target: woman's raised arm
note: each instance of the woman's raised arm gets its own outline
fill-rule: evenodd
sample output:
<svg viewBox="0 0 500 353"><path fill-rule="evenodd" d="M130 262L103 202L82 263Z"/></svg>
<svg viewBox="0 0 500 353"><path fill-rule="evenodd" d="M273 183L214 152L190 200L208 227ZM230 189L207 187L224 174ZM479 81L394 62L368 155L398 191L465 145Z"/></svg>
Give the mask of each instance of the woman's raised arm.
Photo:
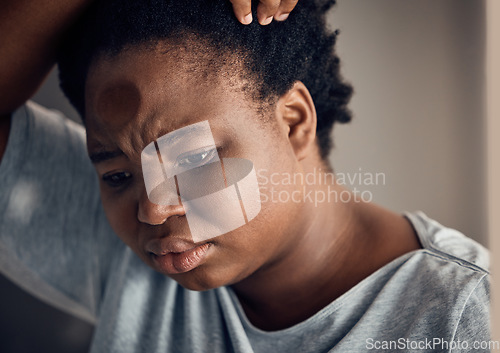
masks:
<svg viewBox="0 0 500 353"><path fill-rule="evenodd" d="M7 116L33 95L55 63L56 51L62 36L65 31L92 0L39 0L35 1L27 0L3 0L0 15L0 51L1 55L0 66L0 116Z"/></svg>

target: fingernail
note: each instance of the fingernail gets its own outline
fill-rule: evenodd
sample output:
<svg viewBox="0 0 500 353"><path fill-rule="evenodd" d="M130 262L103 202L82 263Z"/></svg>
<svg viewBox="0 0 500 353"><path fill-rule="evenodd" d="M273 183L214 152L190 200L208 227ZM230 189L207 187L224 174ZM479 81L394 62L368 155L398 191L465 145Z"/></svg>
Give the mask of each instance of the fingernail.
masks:
<svg viewBox="0 0 500 353"><path fill-rule="evenodd" d="M285 14L281 14L277 17L275 17L275 20L280 21L284 21L289 17L289 13L283 13Z"/></svg>
<svg viewBox="0 0 500 353"><path fill-rule="evenodd" d="M242 23L246 25L250 24L252 21L253 20L252 13L250 13L243 18L243 22Z"/></svg>
<svg viewBox="0 0 500 353"><path fill-rule="evenodd" d="M273 19L273 16L271 16L267 18L262 22L262 25L267 25L271 23Z"/></svg>

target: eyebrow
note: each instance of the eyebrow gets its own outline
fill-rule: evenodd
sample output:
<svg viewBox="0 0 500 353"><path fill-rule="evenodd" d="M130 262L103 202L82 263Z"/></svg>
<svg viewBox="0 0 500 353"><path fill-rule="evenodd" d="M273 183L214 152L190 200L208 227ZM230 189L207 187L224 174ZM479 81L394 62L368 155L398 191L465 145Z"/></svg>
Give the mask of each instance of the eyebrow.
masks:
<svg viewBox="0 0 500 353"><path fill-rule="evenodd" d="M123 151L119 150L114 150L116 151L101 151L89 154L90 159L93 164L96 164L104 162L122 155L124 155Z"/></svg>
<svg viewBox="0 0 500 353"><path fill-rule="evenodd" d="M112 159L120 156L124 155L123 151L119 150L113 151L101 151L89 154L89 158L93 164L98 164ZM186 130L179 134L173 134L175 135L167 138L167 144L177 144L178 140L179 140L186 135L195 132L206 130L205 126L196 125L198 124L194 124L182 128ZM157 141L158 137L154 140Z"/></svg>

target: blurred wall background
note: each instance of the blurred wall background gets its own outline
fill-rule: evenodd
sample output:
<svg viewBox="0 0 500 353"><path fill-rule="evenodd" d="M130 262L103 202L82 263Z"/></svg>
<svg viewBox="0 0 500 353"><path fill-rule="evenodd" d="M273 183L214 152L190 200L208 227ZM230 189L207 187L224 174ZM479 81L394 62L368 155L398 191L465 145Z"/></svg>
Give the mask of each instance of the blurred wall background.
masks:
<svg viewBox="0 0 500 353"><path fill-rule="evenodd" d="M484 103L485 4L483 0L338 0L338 5L330 17L332 28L340 28L337 50L342 61L344 78L353 84L355 92L350 106L355 118L349 125L337 125L334 131L335 148L330 158L336 172L355 178L384 173L377 186L358 181L347 186L369 192L374 201L397 212L420 210L444 224L458 229L486 245L486 206L484 140L485 130ZM86 352L93 327L44 305L20 290L4 278L0 278L0 352ZM33 99L43 105L63 111L67 116L77 119L77 115L59 91L55 72Z"/></svg>
<svg viewBox="0 0 500 353"><path fill-rule="evenodd" d="M353 173L360 172L385 173L385 185L360 185L360 189L371 190L374 201L395 211L406 211L422 210L429 216L448 226L458 229L483 244L487 244L485 182L485 110L484 106L485 16L484 2L473 0L374 0L339 0L337 10L331 15L331 24L342 31L338 40L338 52L343 63L344 77L353 84L355 91L351 105L354 117L350 125L337 125L334 132L335 149L330 157L336 172Z"/></svg>

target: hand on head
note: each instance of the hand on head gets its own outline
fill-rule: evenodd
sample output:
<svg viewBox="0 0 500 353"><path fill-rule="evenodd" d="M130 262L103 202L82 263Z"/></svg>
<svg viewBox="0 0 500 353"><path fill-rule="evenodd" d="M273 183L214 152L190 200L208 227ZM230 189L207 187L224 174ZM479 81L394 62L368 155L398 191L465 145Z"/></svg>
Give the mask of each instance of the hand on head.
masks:
<svg viewBox="0 0 500 353"><path fill-rule="evenodd" d="M257 9L258 22L262 25L267 25L273 21L271 20L283 21L287 19L289 14L297 4L298 0L260 0ZM251 23L253 21L251 4L252 0L230 0L233 6L234 12L236 16L241 23L246 25Z"/></svg>

